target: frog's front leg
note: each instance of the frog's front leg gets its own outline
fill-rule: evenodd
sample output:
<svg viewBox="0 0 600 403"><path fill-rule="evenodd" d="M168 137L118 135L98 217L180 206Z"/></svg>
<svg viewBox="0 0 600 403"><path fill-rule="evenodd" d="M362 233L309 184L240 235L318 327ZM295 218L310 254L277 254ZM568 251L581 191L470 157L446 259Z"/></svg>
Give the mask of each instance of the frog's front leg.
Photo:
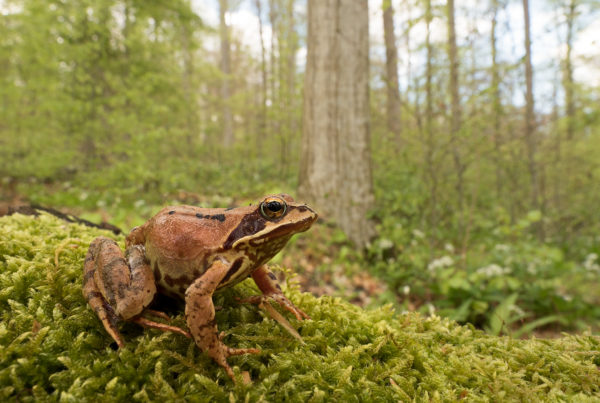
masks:
<svg viewBox="0 0 600 403"><path fill-rule="evenodd" d="M277 283L275 275L268 269L267 265L262 265L252 273L252 277L255 282L263 294L262 296L253 296L240 301L243 302L253 303L257 304L267 299L271 299L277 302L284 308L295 315L298 320L307 319L311 319L308 315L294 305L283 293L278 283Z"/></svg>
<svg viewBox="0 0 600 403"><path fill-rule="evenodd" d="M125 346L117 327L118 320L129 320L144 326L158 328L162 330L174 331L189 337L189 334L181 329L147 320L139 316L152 301L156 292L153 273L146 261L143 245L132 245L127 248L125 256L114 240L104 237L98 237L91 243L84 265L83 295L102 322L107 331L120 347Z"/></svg>
<svg viewBox="0 0 600 403"><path fill-rule="evenodd" d="M226 361L229 356L251 353L257 354L261 351L253 348L241 349L234 349L229 347L222 343L219 336L215 319L215 311L212 299L212 295L229 270L230 266L220 261L215 261L204 274L193 282L186 291L185 296L185 313L188 326L196 344L222 367L223 367L231 379L234 380L234 373Z"/></svg>

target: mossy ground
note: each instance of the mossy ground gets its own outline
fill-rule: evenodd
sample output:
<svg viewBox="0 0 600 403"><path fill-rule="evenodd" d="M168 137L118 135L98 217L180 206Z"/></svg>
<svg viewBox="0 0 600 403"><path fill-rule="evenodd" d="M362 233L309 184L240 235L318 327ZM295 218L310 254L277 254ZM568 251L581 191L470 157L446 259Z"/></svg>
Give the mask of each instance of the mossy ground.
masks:
<svg viewBox="0 0 600 403"><path fill-rule="evenodd" d="M190 340L175 334L143 329L131 324L121 325L127 348L119 351L81 295L82 266L87 247L94 237L110 233L63 222L51 216L34 217L16 215L0 219L0 396L3 400L120 401L126 400L265 401L454 401L464 398L469 401L564 401L600 401L600 337L591 335L573 335L553 340L516 340L509 337L495 337L439 317L424 318L416 314L400 315L388 307L372 310L364 310L335 298L317 298L288 287L286 294L313 319L300 323L289 318L306 342L301 345L277 323L252 306L238 304L234 298L258 293L250 280L215 297L215 304L223 307L217 313L218 327L227 334L224 342L234 347L259 347L263 353L229 358L240 380L234 385L220 368L200 351ZM182 311L169 307L176 325L184 326ZM241 371L248 371L253 381L249 385L242 382Z"/></svg>

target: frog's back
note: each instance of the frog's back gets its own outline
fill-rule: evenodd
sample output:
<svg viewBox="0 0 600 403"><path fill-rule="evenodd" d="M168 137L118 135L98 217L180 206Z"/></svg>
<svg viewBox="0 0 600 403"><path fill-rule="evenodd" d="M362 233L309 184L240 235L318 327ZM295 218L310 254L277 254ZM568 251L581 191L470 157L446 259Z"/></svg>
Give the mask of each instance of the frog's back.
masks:
<svg viewBox="0 0 600 403"><path fill-rule="evenodd" d="M226 214L225 209L207 209L183 205L185 206L170 206L163 209L145 224L144 230L146 247L160 252L161 257L180 261L197 260L205 255L214 253L223 243L227 236L236 227L236 221L231 214Z"/></svg>

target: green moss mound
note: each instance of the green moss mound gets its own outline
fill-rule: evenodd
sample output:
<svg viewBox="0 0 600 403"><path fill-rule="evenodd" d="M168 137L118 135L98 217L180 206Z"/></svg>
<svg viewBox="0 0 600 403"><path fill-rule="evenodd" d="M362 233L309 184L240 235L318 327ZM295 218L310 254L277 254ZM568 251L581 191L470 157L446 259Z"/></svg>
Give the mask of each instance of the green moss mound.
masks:
<svg viewBox="0 0 600 403"><path fill-rule="evenodd" d="M145 329L127 323L120 326L128 346L119 352L81 295L82 266L87 247L94 237L110 233L64 222L50 216L15 216L0 218L0 397L4 400L33 401L160 400L223 401L326 401L453 401L464 398L470 401L555 400L600 401L600 338L592 335L567 336L557 340L516 340L506 337L494 337L439 317L424 318L416 314L400 315L388 307L367 311L335 298L316 298L291 288L285 291L297 305L311 315L311 320L300 323L290 318L291 323L298 328L306 344L297 342L277 323L252 306L238 304L234 298L258 293L250 280L215 297L215 303L223 308L217 312L218 327L227 334L224 342L234 347L259 347L263 353L229 358L240 381L234 385L220 368L208 358L189 340L175 334ZM182 311L175 307L172 311L175 325L184 326ZM240 371L249 371L252 384L243 384Z"/></svg>

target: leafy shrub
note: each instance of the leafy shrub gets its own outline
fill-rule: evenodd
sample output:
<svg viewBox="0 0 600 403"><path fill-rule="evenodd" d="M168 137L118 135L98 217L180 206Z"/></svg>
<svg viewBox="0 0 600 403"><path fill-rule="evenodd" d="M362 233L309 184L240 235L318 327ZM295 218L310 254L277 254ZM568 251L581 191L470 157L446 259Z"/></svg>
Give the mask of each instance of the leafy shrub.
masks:
<svg viewBox="0 0 600 403"><path fill-rule="evenodd" d="M480 236L469 248L467 256L463 256L449 243L437 248L433 247L429 235L417 229L408 229L397 222L383 221L380 230L382 237L373 243L369 250L369 263L384 280L389 283L404 302L405 307L409 302L428 312L434 306L438 313L463 323L469 322L494 334L513 332L518 335L552 323L563 328L586 328L590 323L597 324L600 320L600 300L594 289L600 288L599 279L600 269L595 252L588 252L578 261L568 257L559 247L538 241L528 233L529 227L539 221L539 215L535 211L512 226L502 225L486 229L487 236Z"/></svg>

